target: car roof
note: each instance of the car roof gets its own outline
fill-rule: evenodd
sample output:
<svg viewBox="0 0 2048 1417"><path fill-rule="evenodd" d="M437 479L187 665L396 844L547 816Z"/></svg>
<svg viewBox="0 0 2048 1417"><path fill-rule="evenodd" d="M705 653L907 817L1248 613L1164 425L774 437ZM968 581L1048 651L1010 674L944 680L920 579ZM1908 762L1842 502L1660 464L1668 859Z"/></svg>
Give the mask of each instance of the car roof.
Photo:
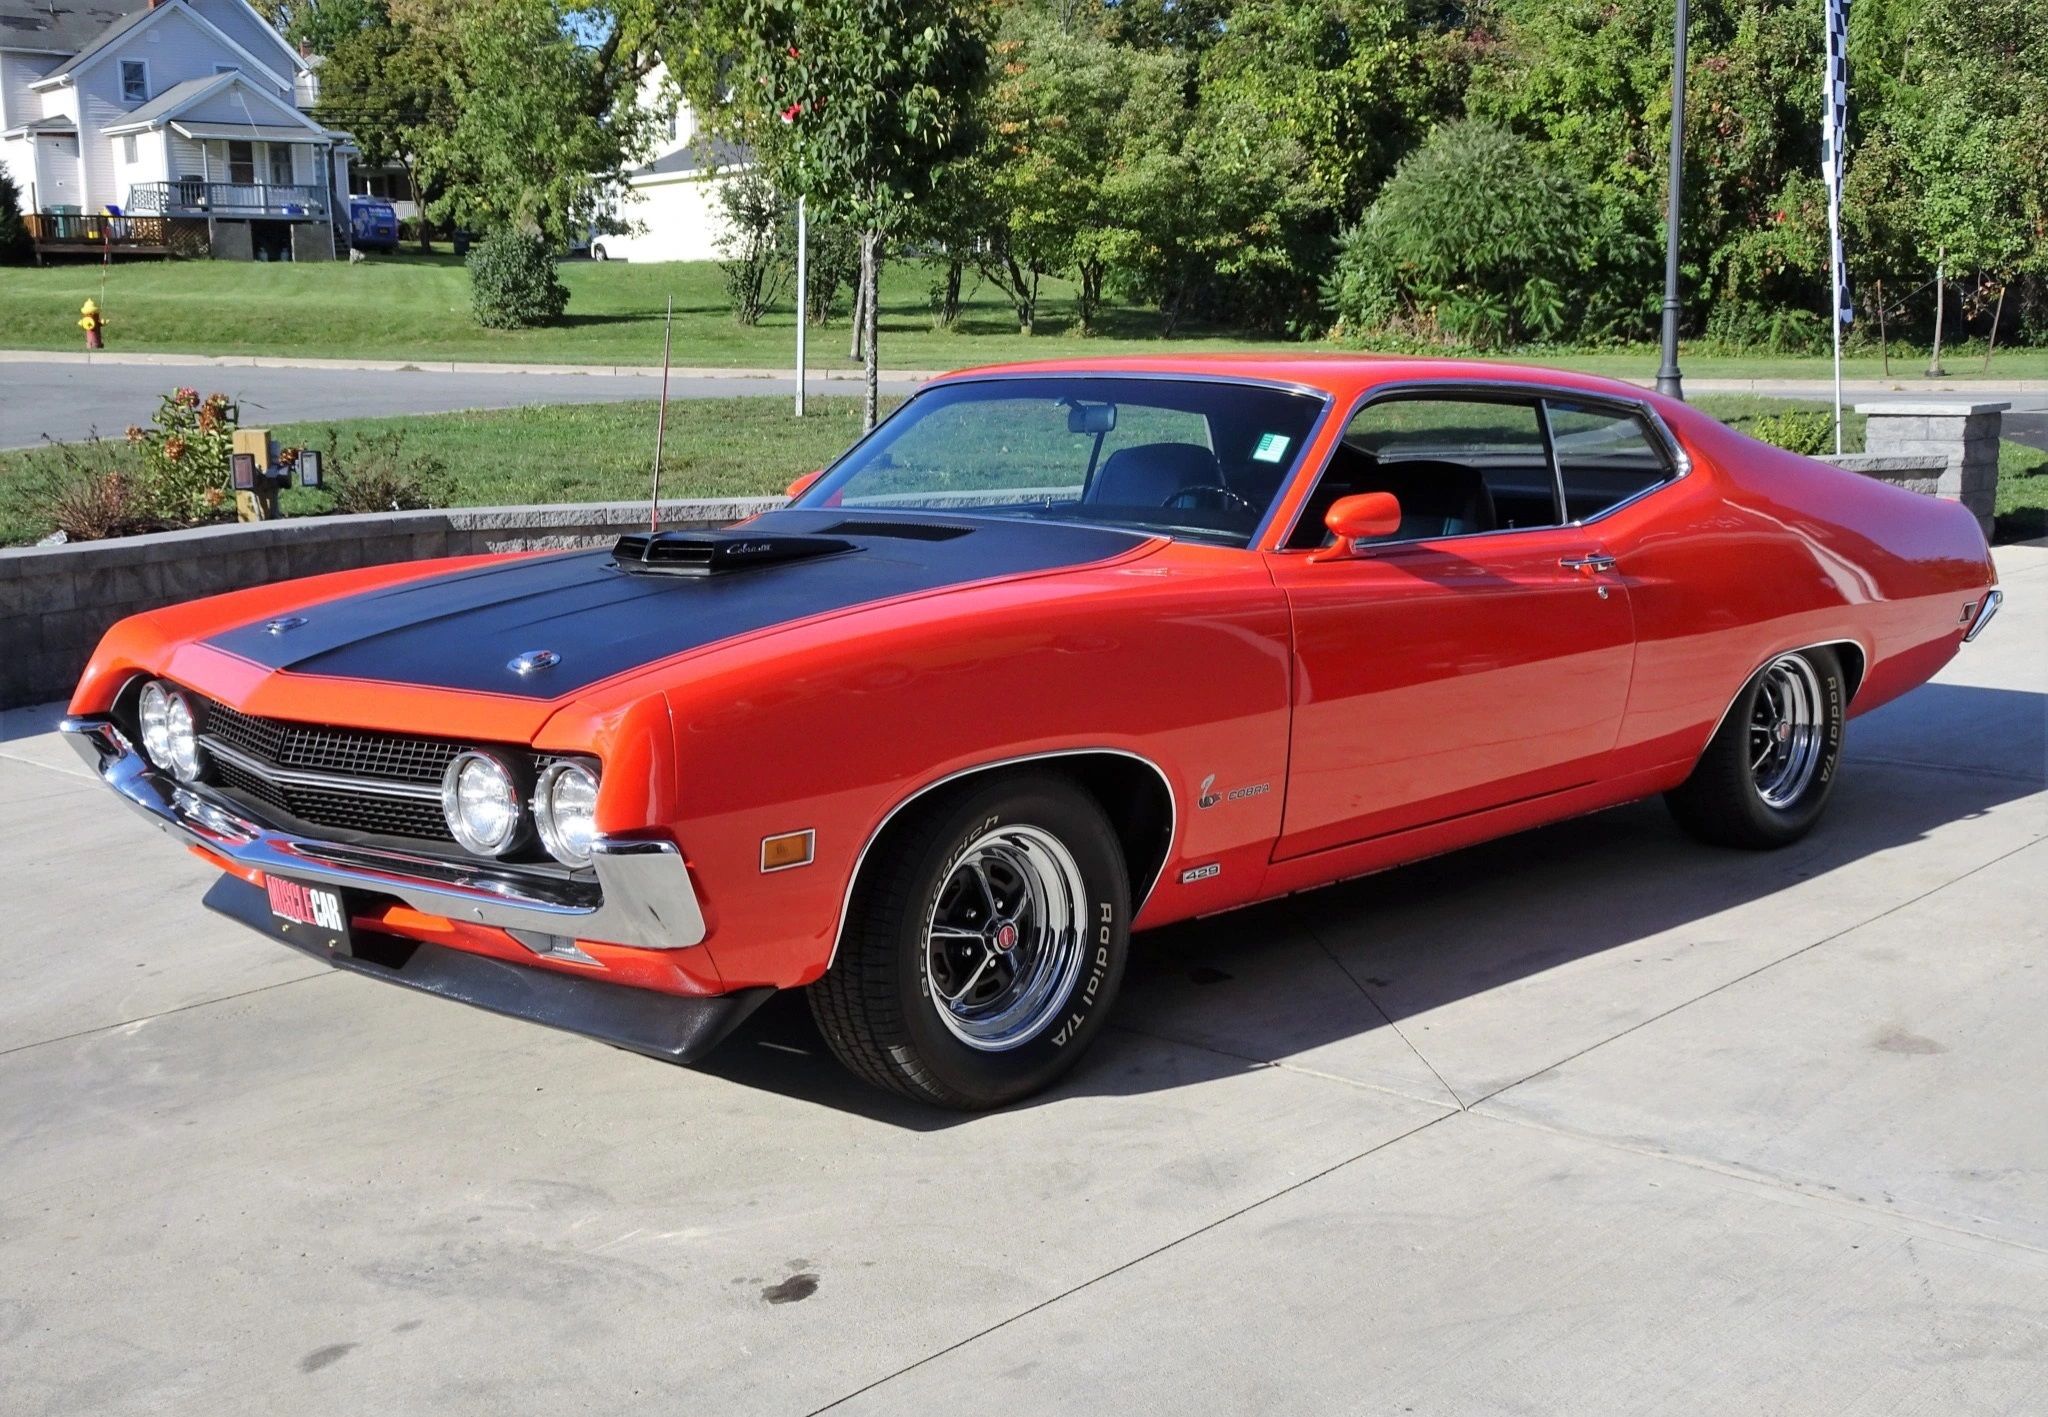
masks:
<svg viewBox="0 0 2048 1417"><path fill-rule="evenodd" d="M973 367L947 373L938 382L1002 375L1036 374L1057 375L1112 374L1179 375L1271 381L1295 384L1344 399L1378 386L1420 380L1455 383L1534 384L1647 403L1655 398L1641 386L1592 374L1484 360L1342 352L1316 353L1264 352L1204 355L1139 355L1052 359Z"/></svg>

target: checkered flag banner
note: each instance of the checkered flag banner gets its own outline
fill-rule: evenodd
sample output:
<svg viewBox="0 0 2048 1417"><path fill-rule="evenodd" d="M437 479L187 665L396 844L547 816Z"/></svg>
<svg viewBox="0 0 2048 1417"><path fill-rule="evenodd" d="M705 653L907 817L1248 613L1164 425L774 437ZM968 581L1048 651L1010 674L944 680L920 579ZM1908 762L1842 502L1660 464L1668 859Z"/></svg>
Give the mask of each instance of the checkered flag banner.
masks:
<svg viewBox="0 0 2048 1417"><path fill-rule="evenodd" d="M1822 149L1823 177L1827 188L1832 287L1837 319L1842 326L1852 322L1853 312L1841 231L1842 184L1844 174L1848 95L1848 69L1846 35L1850 0L1825 0L1825 60L1823 102Z"/></svg>

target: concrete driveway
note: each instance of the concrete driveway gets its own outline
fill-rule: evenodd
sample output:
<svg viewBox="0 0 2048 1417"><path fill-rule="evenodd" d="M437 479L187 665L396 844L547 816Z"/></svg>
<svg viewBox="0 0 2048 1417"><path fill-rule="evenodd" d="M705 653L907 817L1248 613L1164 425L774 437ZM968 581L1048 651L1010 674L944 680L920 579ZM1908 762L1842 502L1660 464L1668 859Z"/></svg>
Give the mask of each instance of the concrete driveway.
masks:
<svg viewBox="0 0 2048 1417"><path fill-rule="evenodd" d="M1683 840L1655 802L1619 809L1384 876L1145 938L1113 1032L1070 1085L1031 1106L963 1121L864 1092L823 1056L798 999L772 1006L702 1071L688 1072L317 967L200 909L207 871L122 811L24 711L0 751L0 1411L27 1414L1067 1412L2040 1412L2048 1313L2048 547L2003 548L2005 615L1933 685L1852 725L1847 770L1822 830L1774 856L1711 851Z"/></svg>

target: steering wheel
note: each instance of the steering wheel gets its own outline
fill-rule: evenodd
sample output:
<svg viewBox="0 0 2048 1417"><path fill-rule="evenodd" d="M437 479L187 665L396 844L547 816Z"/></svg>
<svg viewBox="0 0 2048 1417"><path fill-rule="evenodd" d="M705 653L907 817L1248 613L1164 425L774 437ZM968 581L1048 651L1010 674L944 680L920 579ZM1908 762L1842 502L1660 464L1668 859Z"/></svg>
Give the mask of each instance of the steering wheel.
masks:
<svg viewBox="0 0 2048 1417"><path fill-rule="evenodd" d="M1210 508L1227 511L1229 503L1234 503L1248 512L1257 512L1249 500L1223 484L1200 484L1179 488L1162 503L1162 507L1185 509ZM1194 500L1207 494L1214 494L1208 502Z"/></svg>

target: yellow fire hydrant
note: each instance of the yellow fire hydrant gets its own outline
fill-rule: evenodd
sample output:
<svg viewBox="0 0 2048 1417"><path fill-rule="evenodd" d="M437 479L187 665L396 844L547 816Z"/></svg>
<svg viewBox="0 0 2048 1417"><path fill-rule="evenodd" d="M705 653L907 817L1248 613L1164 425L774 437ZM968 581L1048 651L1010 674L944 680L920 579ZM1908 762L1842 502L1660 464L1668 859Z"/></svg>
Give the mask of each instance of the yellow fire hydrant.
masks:
<svg viewBox="0 0 2048 1417"><path fill-rule="evenodd" d="M86 347L89 351L103 349L102 329L105 323L105 319L95 301L89 298L83 304L78 325L85 331Z"/></svg>

